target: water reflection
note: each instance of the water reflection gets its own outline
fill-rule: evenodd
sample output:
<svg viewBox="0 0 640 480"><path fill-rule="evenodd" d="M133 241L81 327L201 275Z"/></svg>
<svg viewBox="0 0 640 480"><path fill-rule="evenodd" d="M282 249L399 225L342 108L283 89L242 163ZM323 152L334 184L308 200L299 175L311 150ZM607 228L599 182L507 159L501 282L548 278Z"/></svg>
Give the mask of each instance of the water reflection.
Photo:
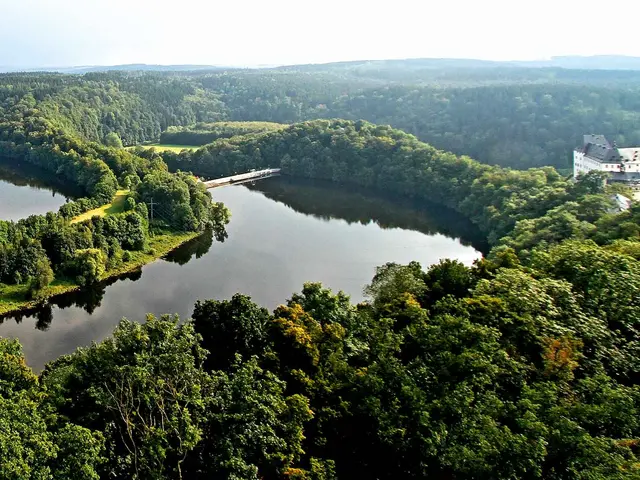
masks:
<svg viewBox="0 0 640 480"><path fill-rule="evenodd" d="M207 253L213 244L213 232L209 230L204 232L201 236L186 243L166 256L164 260L180 265L184 265L193 259L193 258L198 259Z"/></svg>
<svg viewBox="0 0 640 480"><path fill-rule="evenodd" d="M366 225L373 222L384 229L395 228L418 231L427 235L441 234L458 239L464 245L469 245L484 253L488 252L489 248L485 238L469 220L456 212L437 204L428 202L399 197L354 186L340 186L328 181L295 179L288 177L282 177L276 181L257 182L253 185L247 185L250 189L261 192L268 198L278 201L301 213L325 220L341 219L351 223Z"/></svg>
<svg viewBox="0 0 640 480"><path fill-rule="evenodd" d="M57 211L69 198L81 196L81 192L64 185L59 178L41 169L25 163L7 164L0 161L0 220L18 220L36 214L44 214L50 211Z"/></svg>
<svg viewBox="0 0 640 480"><path fill-rule="evenodd" d="M37 318L36 329L43 331L47 331L53 318L53 308L66 309L71 307L80 308L90 315L100 306L105 295L107 287L123 280L138 281L142 275L142 269L138 268L130 272L109 279L97 284L75 291L56 296L51 299L45 304L29 309L23 310L2 316L0 316L0 324L9 319L14 320L18 325L25 319Z"/></svg>
<svg viewBox="0 0 640 480"><path fill-rule="evenodd" d="M135 272L92 288L55 298L46 306L6 318L0 326L0 336L18 337L23 345L28 363L36 369L42 368L46 362L108 336L122 317L143 321L146 314L177 313L182 319L190 316L196 299L227 298L238 292L247 293L258 303L271 309L287 299L307 281L319 281L335 291L344 290L355 301L362 300L362 286L371 280L376 266L389 261L404 263L417 259L425 268L443 258L455 258L469 265L480 255L472 227L450 212L440 207L403 203L398 205L384 198L360 192L347 192L317 184L299 183L281 177L269 179L252 187L236 186L212 190L214 200L225 202L233 214L225 243L214 242L209 232L176 250L165 259L152 263Z"/></svg>

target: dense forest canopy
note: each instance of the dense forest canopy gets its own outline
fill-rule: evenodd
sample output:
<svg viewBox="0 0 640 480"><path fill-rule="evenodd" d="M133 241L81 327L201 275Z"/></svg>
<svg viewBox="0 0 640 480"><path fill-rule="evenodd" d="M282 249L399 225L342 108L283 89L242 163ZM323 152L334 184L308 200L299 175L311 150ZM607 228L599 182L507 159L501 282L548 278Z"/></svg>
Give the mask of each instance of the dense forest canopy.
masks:
<svg viewBox="0 0 640 480"><path fill-rule="evenodd" d="M440 65L414 61L394 61L302 66L260 70L239 70L176 72L94 72L82 76L38 73L0 75L0 104L28 94L40 103L40 107L54 125L94 141L103 141L110 132L117 133L125 145L156 141L168 127L182 127L225 120L271 122L288 124L321 118L361 119L401 129L440 149L471 156L481 162L525 169L531 167L552 165L558 168L568 168L572 149L579 144L585 133L602 133L624 146L640 144L640 131L637 127L640 98L640 73L635 71L594 71L486 66L481 68Z"/></svg>
<svg viewBox="0 0 640 480"><path fill-rule="evenodd" d="M193 146L200 146L211 143L218 139L251 134L256 134L283 129L287 125L270 122L255 122L217 122L209 123L201 122L191 125L178 127L173 125L163 132L160 137L160 143L165 144Z"/></svg>
<svg viewBox="0 0 640 480"><path fill-rule="evenodd" d="M21 74L0 76L0 156L3 162L35 164L80 189L86 197L64 205L59 212L0 224L0 299L10 287L25 285L35 299L61 279L88 286L148 249L154 235L208 232L222 241L228 214L192 175L224 175L259 167L280 167L286 175L377 189L393 195L431 201L450 207L476 224L493 249L471 267L447 259L434 266L384 264L364 290L368 300L354 306L346 295L309 282L271 313L240 293L229 300L199 300L190 319L148 317L145 323L123 320L111 338L51 362L39 376L27 368L19 342L0 338L0 478L197 478L330 480L337 478L556 479L637 478L640 474L640 330L640 206L619 212L611 198L626 189L606 185L602 175L592 173L572 182L552 166L566 166L566 155L585 130L617 135L618 141L637 141L638 82L635 74L600 73L590 84L577 73L515 69L511 72L482 69L450 85L435 78L455 74L410 63L404 70L375 65L313 66L256 71L145 73ZM214 141L194 151L168 152L123 147L156 140L164 133L212 132ZM122 212L83 219L81 214L126 195ZM152 219L146 206L153 201L161 204ZM287 124L222 123L237 120Z"/></svg>

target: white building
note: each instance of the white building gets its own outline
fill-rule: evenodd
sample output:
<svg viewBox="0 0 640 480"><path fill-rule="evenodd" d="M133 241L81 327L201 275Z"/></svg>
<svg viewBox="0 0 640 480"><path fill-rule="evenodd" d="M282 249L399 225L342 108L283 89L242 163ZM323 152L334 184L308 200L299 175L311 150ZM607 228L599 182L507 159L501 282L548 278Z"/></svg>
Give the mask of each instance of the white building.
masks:
<svg viewBox="0 0 640 480"><path fill-rule="evenodd" d="M640 147L618 148L614 143L610 144L603 135L584 135L583 147L574 149L573 168L574 178L593 170L610 172L609 182L623 182L635 189L640 190Z"/></svg>

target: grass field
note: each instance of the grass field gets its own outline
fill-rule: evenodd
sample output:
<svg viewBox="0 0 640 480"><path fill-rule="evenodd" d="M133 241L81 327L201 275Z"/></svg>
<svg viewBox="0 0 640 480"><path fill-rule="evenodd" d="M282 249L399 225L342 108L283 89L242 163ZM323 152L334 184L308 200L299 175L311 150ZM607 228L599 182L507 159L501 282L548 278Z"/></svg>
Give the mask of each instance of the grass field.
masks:
<svg viewBox="0 0 640 480"><path fill-rule="evenodd" d="M34 308L38 303L28 299L28 285L10 285L0 284L0 314L4 314L27 308ZM49 297L73 291L79 288L76 284L68 280L56 280L47 287L46 294Z"/></svg>
<svg viewBox="0 0 640 480"><path fill-rule="evenodd" d="M91 218L96 215L101 217L112 214L120 213L124 211L125 203L128 194L128 190L118 190L112 202L112 203L104 205L95 209L88 211L78 216L74 217L71 221L71 223L77 223Z"/></svg>
<svg viewBox="0 0 640 480"><path fill-rule="evenodd" d="M160 144L152 144L148 145L139 145L145 149L149 149L153 148L160 151L171 151L177 153L183 150L192 150L200 148L200 146L182 145Z"/></svg>

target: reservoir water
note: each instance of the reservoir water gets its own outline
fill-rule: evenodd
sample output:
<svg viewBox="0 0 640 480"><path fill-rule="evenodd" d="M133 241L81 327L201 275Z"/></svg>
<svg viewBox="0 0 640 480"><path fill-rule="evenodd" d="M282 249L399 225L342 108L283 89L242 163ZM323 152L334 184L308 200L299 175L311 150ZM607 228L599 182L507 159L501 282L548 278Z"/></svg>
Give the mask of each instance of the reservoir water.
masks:
<svg viewBox="0 0 640 480"><path fill-rule="evenodd" d="M40 310L4 318L0 327L0 336L20 338L29 365L39 371L49 360L108 337L122 317L140 321L148 314L174 313L185 319L190 316L196 300L229 298L238 291L250 295L254 301L270 309L285 301L307 281L318 281L335 291L344 290L355 302L363 299L362 288L374 275L376 266L389 262L407 263L416 259L426 268L444 258L455 258L468 265L481 256L482 243L474 239L478 234L469 223L454 213L439 206L390 199L371 193L320 183L296 181L281 177L262 181L253 186L232 186L211 190L215 200L224 202L232 212L227 241L218 244L205 235L180 248L166 258L145 266L139 271L90 290L60 297Z"/></svg>
<svg viewBox="0 0 640 480"><path fill-rule="evenodd" d="M44 214L50 211L57 211L67 200L67 196L73 192L65 191L66 195L62 193L64 189L56 186L56 181L47 182L46 186L39 178L49 175L33 167L26 165L21 165L19 171L0 163L0 220L18 220L34 214Z"/></svg>

